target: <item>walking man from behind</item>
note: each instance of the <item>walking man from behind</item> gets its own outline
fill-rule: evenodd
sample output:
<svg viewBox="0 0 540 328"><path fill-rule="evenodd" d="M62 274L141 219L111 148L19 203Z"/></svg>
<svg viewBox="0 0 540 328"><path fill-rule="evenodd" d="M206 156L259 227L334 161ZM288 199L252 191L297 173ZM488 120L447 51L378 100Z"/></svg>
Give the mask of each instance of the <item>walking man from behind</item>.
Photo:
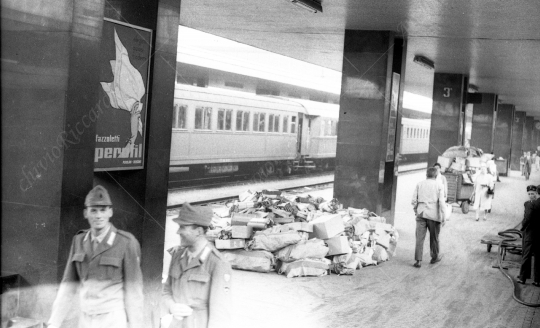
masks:
<svg viewBox="0 0 540 328"><path fill-rule="evenodd" d="M174 221L179 224L180 246L169 250L172 256L168 278L163 286L162 299L162 309L164 315L172 314L173 318L168 328L204 328L209 327L213 328L222 327L226 328L231 326L230 319L231 295L230 291L231 281L231 266L222 256L217 249L208 242L205 236L213 215L211 208L204 206L192 206L188 203L184 203L178 217Z"/></svg>
<svg viewBox="0 0 540 328"><path fill-rule="evenodd" d="M437 169L433 167L427 170L427 179L418 183L415 189L413 196L412 203L416 217L416 230L415 267L420 268L423 254L423 246L427 230L429 230L430 238L430 246L431 264L439 262L442 258L439 254L439 234L441 227L445 222L444 216L445 198L442 184L436 181Z"/></svg>
<svg viewBox="0 0 540 328"><path fill-rule="evenodd" d="M48 327L60 327L70 308L77 289L79 289L81 313L78 328L143 328L143 290L142 275L140 267L140 245L132 234L115 228L110 221L113 214L112 203L107 190L103 187L98 185L90 191L85 200L84 217L89 221L90 229L78 231L73 240L68 260L56 299L54 303Z"/></svg>

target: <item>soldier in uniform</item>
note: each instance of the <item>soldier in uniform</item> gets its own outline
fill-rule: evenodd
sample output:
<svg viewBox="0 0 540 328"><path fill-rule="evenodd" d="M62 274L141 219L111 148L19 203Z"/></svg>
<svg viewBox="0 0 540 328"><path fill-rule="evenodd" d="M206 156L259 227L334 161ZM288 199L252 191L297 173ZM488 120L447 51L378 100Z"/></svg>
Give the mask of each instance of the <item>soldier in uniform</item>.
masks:
<svg viewBox="0 0 540 328"><path fill-rule="evenodd" d="M140 245L132 234L115 228L109 221L113 214L112 203L107 190L103 187L98 185L90 191L85 200L84 217L89 221L90 229L80 231L73 239L72 244L64 274L48 323L48 327L60 327L70 309L73 298L79 288L81 313L79 320L79 328L126 328L143 327L143 290L142 275L140 267Z"/></svg>
<svg viewBox="0 0 540 328"><path fill-rule="evenodd" d="M535 255L534 268L534 280L533 285L540 287L540 199L538 199L538 188L532 184L527 187L527 192L530 200L524 203L524 217L521 230L523 232L522 247L522 260L519 274L517 277L517 283L524 284L531 275L531 265L533 253Z"/></svg>
<svg viewBox="0 0 540 328"><path fill-rule="evenodd" d="M231 278L231 266L205 237L207 229L210 224L213 214L212 210L208 207L192 206L188 203L184 203L178 217L174 221L179 224L180 246L169 250L172 256L168 277L163 287L162 298L162 306L163 314L172 314L173 318L169 328L183 328L230 327L230 314L231 296L230 292Z"/></svg>

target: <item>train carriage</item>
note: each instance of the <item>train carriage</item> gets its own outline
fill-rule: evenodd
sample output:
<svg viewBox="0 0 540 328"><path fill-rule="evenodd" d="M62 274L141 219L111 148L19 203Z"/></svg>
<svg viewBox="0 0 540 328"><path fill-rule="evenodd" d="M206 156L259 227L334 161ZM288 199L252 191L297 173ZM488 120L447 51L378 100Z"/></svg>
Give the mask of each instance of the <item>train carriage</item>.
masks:
<svg viewBox="0 0 540 328"><path fill-rule="evenodd" d="M278 97L257 95L241 92L215 88L205 88L176 84L172 132L170 170L172 174L182 173L182 180L200 178L204 176L223 175L257 171L262 167L267 174L278 172L289 173L307 158L311 157L318 160L312 165L303 165L312 169L318 164L328 167L330 162L323 162L319 160L325 158L329 160L335 158L338 105Z"/></svg>

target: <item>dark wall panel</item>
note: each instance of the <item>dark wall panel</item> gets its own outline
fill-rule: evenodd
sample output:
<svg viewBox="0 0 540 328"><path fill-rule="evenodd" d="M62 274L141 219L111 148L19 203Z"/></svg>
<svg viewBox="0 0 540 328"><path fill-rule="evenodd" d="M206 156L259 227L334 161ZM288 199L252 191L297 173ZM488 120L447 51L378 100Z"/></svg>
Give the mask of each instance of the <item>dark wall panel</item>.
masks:
<svg viewBox="0 0 540 328"><path fill-rule="evenodd" d="M493 151L493 130L495 107L497 104L497 96L493 94L482 93L482 103L478 104L474 104L473 111L471 140L470 145L481 149L486 153L489 153Z"/></svg>
<svg viewBox="0 0 540 328"><path fill-rule="evenodd" d="M515 111L512 132L512 138L511 161L510 166L512 170L520 170L520 158L522 154L523 150L523 135L525 120L525 116L526 116L525 112L519 111Z"/></svg>
<svg viewBox="0 0 540 328"><path fill-rule="evenodd" d="M348 60L343 62L342 89L340 103L340 125L337 142L336 171L334 195L346 206L369 208L380 213L382 209L382 199L384 176L387 132L388 128L389 102L384 100L390 98L391 66L393 58L393 52L387 50L392 49L393 39L393 34L389 32L373 31L361 31L345 30L344 55Z"/></svg>
<svg viewBox="0 0 540 328"><path fill-rule="evenodd" d="M119 210L115 212L114 222L120 228L132 232L140 242L142 250L141 267L143 272L145 293L145 326L159 326L159 302L161 291L161 280L163 264L163 252L165 233L170 153L172 113L176 75L177 38L180 13L180 0L133 1L129 0L117 0L107 4L105 16L132 24L153 29L153 53L150 72L149 98L146 122L145 168L141 170L100 172L95 174L95 182L111 187L112 196L117 199L115 205Z"/></svg>
<svg viewBox="0 0 540 328"><path fill-rule="evenodd" d="M493 150L496 157L502 157L508 160L510 159L510 152L512 137L512 124L514 116L514 106L509 104L502 104L498 106L497 113L494 141Z"/></svg>
<svg viewBox="0 0 540 328"><path fill-rule="evenodd" d="M461 123L462 111L462 99L465 77L461 74L435 73L434 79L433 100L433 106L431 119L430 142L428 158L428 164L431 165L437 161L437 157L441 155L447 149L452 146L461 145L462 139Z"/></svg>
<svg viewBox="0 0 540 328"><path fill-rule="evenodd" d="M533 135L534 121L534 117L528 116L526 116L525 121L523 137L523 150L526 151L532 151L533 149L533 141L532 143Z"/></svg>
<svg viewBox="0 0 540 328"><path fill-rule="evenodd" d="M83 129L80 124L81 116L90 111L96 102L96 94L91 85L100 85L96 75L95 59L100 39L104 5L102 0L72 1L60 0L51 5L33 5L27 2L2 2L2 272L17 273L28 287L21 293L19 315L41 319L47 316L56 293L56 282L63 269L63 257L75 231L87 225L82 217L82 203L85 195L92 185L93 168L91 162L95 137L92 123Z"/></svg>

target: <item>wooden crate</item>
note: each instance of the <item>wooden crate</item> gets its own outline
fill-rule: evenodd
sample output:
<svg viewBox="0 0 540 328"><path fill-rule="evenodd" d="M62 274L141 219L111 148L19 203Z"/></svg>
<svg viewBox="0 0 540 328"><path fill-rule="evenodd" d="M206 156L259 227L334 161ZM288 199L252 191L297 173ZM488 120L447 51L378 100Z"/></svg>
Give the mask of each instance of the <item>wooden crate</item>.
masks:
<svg viewBox="0 0 540 328"><path fill-rule="evenodd" d="M470 184L462 184L460 188L458 188L457 197L458 201L459 200L469 199L474 191L474 185Z"/></svg>
<svg viewBox="0 0 540 328"><path fill-rule="evenodd" d="M447 173L442 174L446 177L448 190L447 198L447 202L452 203L456 202L457 196L458 186L461 185L461 178L462 180L461 174Z"/></svg>

